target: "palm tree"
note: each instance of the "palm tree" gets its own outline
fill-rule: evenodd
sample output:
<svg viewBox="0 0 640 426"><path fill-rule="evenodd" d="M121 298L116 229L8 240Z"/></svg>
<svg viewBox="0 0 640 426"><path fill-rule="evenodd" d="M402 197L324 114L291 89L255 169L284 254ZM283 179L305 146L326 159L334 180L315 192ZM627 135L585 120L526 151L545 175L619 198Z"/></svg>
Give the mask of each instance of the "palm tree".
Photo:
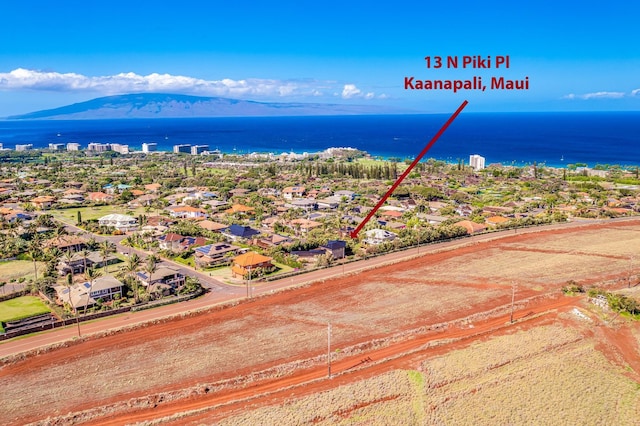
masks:
<svg viewBox="0 0 640 426"><path fill-rule="evenodd" d="M71 298L71 288L73 285L73 277L71 273L69 273L66 277L66 283L64 284L67 288L67 292L69 300L69 304L70 308L74 311L75 314L78 331L78 336L80 336L80 329L78 315L76 307L74 307Z"/></svg>
<svg viewBox="0 0 640 426"><path fill-rule="evenodd" d="M63 253L58 247L53 247L48 249L46 253L47 267L47 275L51 276L55 276L55 271L59 261L63 257Z"/></svg>
<svg viewBox="0 0 640 426"><path fill-rule="evenodd" d="M99 243L96 241L95 237L92 236L86 243L87 248L91 251L95 250L98 246Z"/></svg>
<svg viewBox="0 0 640 426"><path fill-rule="evenodd" d="M148 280L147 291L149 291L150 293L152 282L152 274L156 272L158 268L157 267L157 257L153 255L150 255L147 259L146 264L144 268L144 270L148 275Z"/></svg>
<svg viewBox="0 0 640 426"><path fill-rule="evenodd" d="M37 281L38 277L37 276L37 258L42 254L42 250L39 237L34 237L29 244L28 252L33 262L34 270L34 281Z"/></svg>
<svg viewBox="0 0 640 426"><path fill-rule="evenodd" d="M52 228L56 225L51 214L41 214L36 218L35 223L39 226L48 228Z"/></svg>
<svg viewBox="0 0 640 426"><path fill-rule="evenodd" d="M83 258L83 271L85 271L86 273L87 267L87 259L90 254L91 254L91 250L84 248L86 249L81 250L81 252L80 253Z"/></svg>
<svg viewBox="0 0 640 426"><path fill-rule="evenodd" d="M86 279L89 281L90 285L85 304L84 311L84 315L86 316L89 299L91 297L91 293L93 285L95 279L101 276L101 272L93 268L90 268L86 269L84 274Z"/></svg>
<svg viewBox="0 0 640 426"><path fill-rule="evenodd" d="M67 231L65 225L60 224L60 225L55 226L53 235L54 235L55 238L59 238L62 236L67 234Z"/></svg>
<svg viewBox="0 0 640 426"><path fill-rule="evenodd" d="M100 252L102 255L103 260L103 264L105 268L105 270L108 274L108 265L106 261L106 259L109 255L110 254L115 252L116 248L115 244L107 240L105 240L100 243Z"/></svg>
<svg viewBox="0 0 640 426"><path fill-rule="evenodd" d="M135 278L136 273L140 267L142 261L138 255L135 253L128 257L124 267L125 274L130 281L134 294L134 299L137 304L139 300L138 296L138 281L136 277Z"/></svg>
<svg viewBox="0 0 640 426"><path fill-rule="evenodd" d="M63 252L62 258L67 265L68 265L71 270L72 275L73 273L73 267L71 266L72 260L73 262L76 253L70 250L67 250Z"/></svg>

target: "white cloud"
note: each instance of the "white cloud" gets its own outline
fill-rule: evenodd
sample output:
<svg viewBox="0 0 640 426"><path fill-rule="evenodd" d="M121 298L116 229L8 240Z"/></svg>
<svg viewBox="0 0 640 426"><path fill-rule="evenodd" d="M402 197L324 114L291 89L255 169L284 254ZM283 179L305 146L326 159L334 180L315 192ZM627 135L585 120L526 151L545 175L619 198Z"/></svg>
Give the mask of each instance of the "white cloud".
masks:
<svg viewBox="0 0 640 426"><path fill-rule="evenodd" d="M342 95L343 99L348 99L357 96L361 94L361 90L356 87L356 85L352 84L345 84L343 88Z"/></svg>
<svg viewBox="0 0 640 426"><path fill-rule="evenodd" d="M345 84L340 95L340 84L334 81L261 79L256 78L236 80L227 78L219 80L207 80L186 76L154 73L147 75L141 75L131 72L102 76L87 76L75 73L48 72L19 68L7 73L0 73L0 90L22 90L68 92L94 92L108 95L129 93L152 92L164 92L211 96L220 96L244 98L284 98L319 97L328 92L346 99L355 97L367 99L375 98L375 94L371 92L365 94L353 84Z"/></svg>
<svg viewBox="0 0 640 426"><path fill-rule="evenodd" d="M615 92L599 91L601 92L596 92L577 95L572 93L564 96L563 95L562 99L567 99L571 100L576 99L588 100L593 99L619 99L624 97L627 95L623 92ZM630 93L633 97L635 91Z"/></svg>
<svg viewBox="0 0 640 426"><path fill-rule="evenodd" d="M621 98L625 96L625 92L608 92L602 91L600 92L590 93L582 95L582 99L588 100L589 99L600 99L605 98L616 99Z"/></svg>
<svg viewBox="0 0 640 426"><path fill-rule="evenodd" d="M640 96L640 89L635 89L631 91L631 96Z"/></svg>

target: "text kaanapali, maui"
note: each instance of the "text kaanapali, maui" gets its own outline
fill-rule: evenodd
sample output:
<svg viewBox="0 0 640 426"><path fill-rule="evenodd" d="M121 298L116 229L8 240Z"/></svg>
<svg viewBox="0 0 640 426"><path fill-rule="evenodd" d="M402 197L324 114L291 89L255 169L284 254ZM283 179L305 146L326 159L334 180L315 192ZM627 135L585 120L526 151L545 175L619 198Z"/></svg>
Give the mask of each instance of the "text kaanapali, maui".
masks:
<svg viewBox="0 0 640 426"><path fill-rule="evenodd" d="M489 86L483 84L482 76L475 76L471 79L463 80L416 80L415 77L404 77L404 86L405 90L449 90L455 93L462 90L475 90L484 91L488 88L491 90L529 90L529 78L528 76L523 79L517 80L510 80L503 77L491 77Z"/></svg>

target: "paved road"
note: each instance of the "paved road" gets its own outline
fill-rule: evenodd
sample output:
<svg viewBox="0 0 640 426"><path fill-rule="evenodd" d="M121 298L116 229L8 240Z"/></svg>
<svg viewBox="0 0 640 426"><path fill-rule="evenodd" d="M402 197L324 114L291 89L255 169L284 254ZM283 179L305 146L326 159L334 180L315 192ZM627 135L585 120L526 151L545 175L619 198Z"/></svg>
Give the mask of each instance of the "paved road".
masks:
<svg viewBox="0 0 640 426"><path fill-rule="evenodd" d="M64 225L69 233L73 233L90 234L98 243L106 240L114 243L118 252L127 255L138 254L143 260L153 253L142 250L123 245L120 243L126 236L122 235L118 236L105 236L89 233L87 231L76 226L65 222ZM224 291L228 286L214 278L178 263L163 258L159 265L170 265L178 270L184 275L198 278L200 282L205 288L217 291Z"/></svg>
<svg viewBox="0 0 640 426"><path fill-rule="evenodd" d="M601 223L622 222L630 220L638 220L638 218L622 218L606 221L602 220L580 221L516 230L509 230L474 236L467 238L424 246L345 264L341 264L328 268L270 282L252 282L250 292L252 297L269 294L283 289L351 274L434 252L506 237L512 235L586 226ZM204 296L188 301L147 310L118 315L80 324L80 331L83 336L157 319L186 312L190 312L224 303L243 299L247 297L247 288L243 286L234 286L219 282L203 274L185 267L185 272L199 277L209 290ZM0 342L0 358L10 355L69 340L78 337L78 330L74 323L69 326L15 339ZM148 254L142 251L135 250L142 256Z"/></svg>

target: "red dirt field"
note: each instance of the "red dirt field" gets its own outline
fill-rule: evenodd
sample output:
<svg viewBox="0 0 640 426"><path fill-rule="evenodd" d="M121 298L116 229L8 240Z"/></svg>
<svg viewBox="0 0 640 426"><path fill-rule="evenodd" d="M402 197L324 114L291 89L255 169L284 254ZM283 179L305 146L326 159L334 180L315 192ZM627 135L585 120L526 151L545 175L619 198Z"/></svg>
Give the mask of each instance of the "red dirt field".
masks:
<svg viewBox="0 0 640 426"><path fill-rule="evenodd" d="M416 259L244 302L230 308L189 315L85 341L71 342L60 348L35 355L6 358L0 372L0 386L3 390L0 412L4 424L81 424L123 424L157 419L192 410L203 410L174 421L178 424L217 421L249 404L262 407L277 404L289 398L308 395L398 368L413 368L416 359L438 355L503 332L515 326L523 329L545 323L584 303L584 299L561 296L560 288L570 279L582 284L619 287L629 273L631 256L640 250L640 222L631 221L512 236L449 251L428 254ZM628 328L599 327L592 332L611 362L630 367L629 375L636 381L640 372L638 340ZM332 380L327 379L327 325L331 322ZM515 287L515 325L509 322L512 292Z"/></svg>

